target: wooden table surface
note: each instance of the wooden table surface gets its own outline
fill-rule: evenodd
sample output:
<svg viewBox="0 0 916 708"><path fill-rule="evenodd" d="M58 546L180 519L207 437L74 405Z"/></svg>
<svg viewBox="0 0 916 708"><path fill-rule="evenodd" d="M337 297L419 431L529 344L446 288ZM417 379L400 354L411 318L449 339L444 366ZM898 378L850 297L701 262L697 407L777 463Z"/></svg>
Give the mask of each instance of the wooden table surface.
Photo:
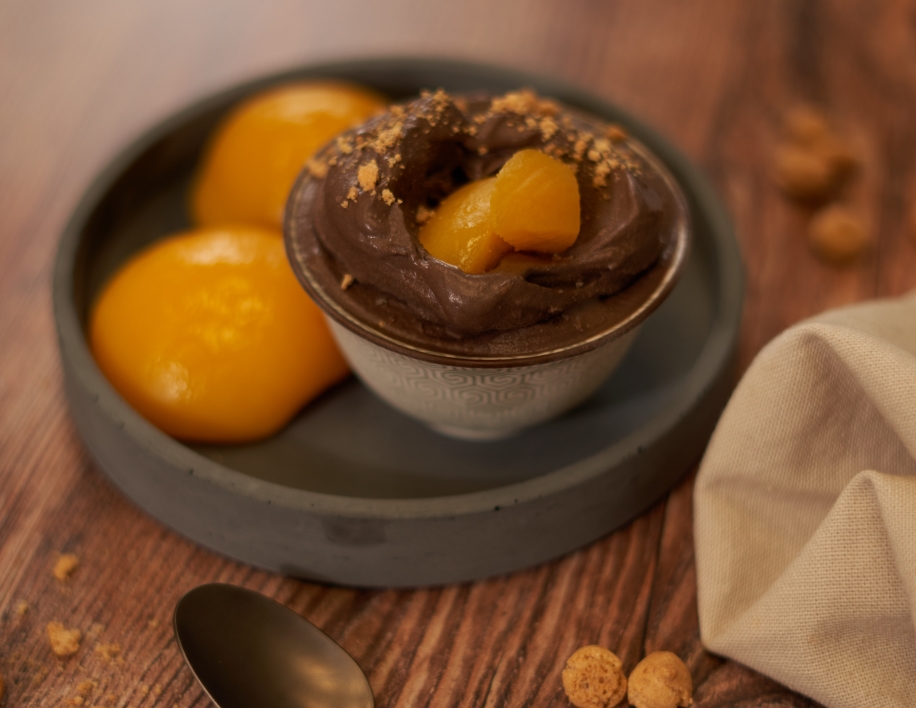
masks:
<svg viewBox="0 0 916 708"><path fill-rule="evenodd" d="M665 648L681 654L694 674L696 706L808 706L812 702L739 665L705 653L698 638L691 512L692 477L679 485L666 500L614 534L556 562L485 582L411 591L363 591L306 583L242 566L193 545L152 520L119 495L93 465L75 432L64 398L50 302L50 269L61 228L89 180L134 134L204 93L271 71L321 59L373 55L434 54L485 61L561 77L620 104L660 129L709 174L733 215L747 267L748 289L738 361L742 371L763 345L786 327L827 307L904 292L916 285L916 241L908 235L908 209L916 192L916 6L895 0L733 2L729 0L613 2L609 0L477 0L443 3L428 0L263 2L160 0L156 2L0 0L0 672L6 683L6 706L75 706L79 682L97 681L85 706L205 706L210 704L180 657L170 629L171 610L183 592L201 583L226 580L273 596L318 624L352 654L367 672L379 706L566 706L559 675L567 656L580 645L598 643L616 650L628 670L648 651ZM868 258L841 270L814 259L803 236L812 211L786 200L774 186L770 168L784 110L801 101L820 103L854 144L864 166L842 198L865 218L876 243ZM50 620L83 630L79 653L62 660L51 653L44 630ZM59 552L76 553L81 563L68 582L58 582L51 571ZM93 649L98 644L121 646L120 656L108 661Z"/></svg>

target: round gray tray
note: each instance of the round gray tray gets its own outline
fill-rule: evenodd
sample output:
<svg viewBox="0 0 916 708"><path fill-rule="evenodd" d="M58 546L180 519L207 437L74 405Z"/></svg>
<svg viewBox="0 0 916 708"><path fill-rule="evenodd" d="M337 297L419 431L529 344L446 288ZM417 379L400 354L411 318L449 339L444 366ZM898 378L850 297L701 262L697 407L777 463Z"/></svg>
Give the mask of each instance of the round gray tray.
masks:
<svg viewBox="0 0 916 708"><path fill-rule="evenodd" d="M742 264L729 220L712 190L695 168L657 133L620 110L566 84L514 71L451 61L388 58L312 66L245 84L201 101L154 127L122 152L89 187L62 236L54 272L54 305L68 399L78 430L102 470L124 494L157 519L196 542L241 561L307 579L362 586L410 586L464 581L519 569L560 555L598 538L636 516L661 497L697 460L729 395L743 293ZM353 379L309 405L279 436L253 445L188 447L163 434L134 412L108 384L92 359L84 334L88 309L101 284L131 254L162 235L188 226L186 195L191 174L209 132L229 107L253 92L294 78L341 78L369 85L398 100L426 88L504 91L526 86L624 125L658 154L683 186L690 203L695 239L685 274L665 304L649 318L622 366L592 399L561 418L500 442L463 442L442 437L385 406Z"/></svg>

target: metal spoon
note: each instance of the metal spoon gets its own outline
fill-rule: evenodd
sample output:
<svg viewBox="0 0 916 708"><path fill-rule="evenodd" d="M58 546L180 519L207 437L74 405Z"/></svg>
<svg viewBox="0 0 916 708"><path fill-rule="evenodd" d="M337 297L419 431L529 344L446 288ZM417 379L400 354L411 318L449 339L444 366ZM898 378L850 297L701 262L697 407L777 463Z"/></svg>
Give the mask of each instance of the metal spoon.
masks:
<svg viewBox="0 0 916 708"><path fill-rule="evenodd" d="M368 680L354 660L324 632L285 606L257 592L226 584L209 584L195 588L184 595L176 606L173 621L176 639L187 663L206 692L219 708L375 708Z"/></svg>

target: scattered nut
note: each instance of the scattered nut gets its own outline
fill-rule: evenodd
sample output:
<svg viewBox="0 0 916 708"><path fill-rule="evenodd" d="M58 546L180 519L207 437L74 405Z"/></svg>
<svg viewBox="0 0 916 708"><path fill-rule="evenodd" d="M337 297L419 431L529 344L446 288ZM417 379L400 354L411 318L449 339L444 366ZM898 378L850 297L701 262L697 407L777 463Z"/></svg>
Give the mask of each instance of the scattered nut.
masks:
<svg viewBox="0 0 916 708"><path fill-rule="evenodd" d="M692 704L692 680L688 669L681 659L673 652L659 651L647 655L633 670L630 675L627 695L629 703L638 708L685 708Z"/></svg>
<svg viewBox="0 0 916 708"><path fill-rule="evenodd" d="M580 648L570 656L562 673L562 682L566 693L571 703L579 708L610 708L618 704L627 693L627 680L620 660L612 651L596 645L591 645Z"/></svg>
<svg viewBox="0 0 916 708"><path fill-rule="evenodd" d="M815 151L792 146L784 146L777 151L775 167L777 181L784 192L793 197L801 199L819 199L831 193L837 187L837 179L833 168L829 159Z"/></svg>
<svg viewBox="0 0 916 708"><path fill-rule="evenodd" d="M59 622L51 622L47 624L46 630L52 650L57 656L62 657L70 656L78 651L82 635L78 629L67 629Z"/></svg>
<svg viewBox="0 0 916 708"><path fill-rule="evenodd" d="M844 264L853 261L865 252L869 245L869 239L862 221L842 205L833 205L817 213L809 224L809 243L819 257L831 263Z"/></svg>
<svg viewBox="0 0 916 708"><path fill-rule="evenodd" d="M826 116L819 110L810 106L801 106L789 111L785 119L784 128L786 139L776 152L775 159L776 179L781 189L791 197L806 200L822 200L829 197L857 167L858 161L852 149L843 138L830 129Z"/></svg>
<svg viewBox="0 0 916 708"><path fill-rule="evenodd" d="M79 564L79 558L74 554L60 554L54 567L53 572L54 577L59 581L63 582L67 580Z"/></svg>

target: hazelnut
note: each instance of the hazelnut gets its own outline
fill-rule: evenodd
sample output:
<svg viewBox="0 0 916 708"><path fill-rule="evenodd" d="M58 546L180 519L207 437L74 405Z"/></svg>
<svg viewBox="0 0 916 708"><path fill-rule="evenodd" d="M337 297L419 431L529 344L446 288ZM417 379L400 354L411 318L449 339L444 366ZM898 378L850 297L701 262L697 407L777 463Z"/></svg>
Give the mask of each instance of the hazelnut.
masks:
<svg viewBox="0 0 916 708"><path fill-rule="evenodd" d="M827 119L823 112L811 105L801 105L792 109L786 114L784 123L786 135L796 143L809 145L819 140L828 134L829 130Z"/></svg>
<svg viewBox="0 0 916 708"><path fill-rule="evenodd" d="M800 199L819 200L829 197L858 166L858 159L848 142L831 129L823 112L811 106L798 106L787 113L784 125L785 140L775 155L776 177L780 187L790 196Z"/></svg>
<svg viewBox="0 0 916 708"><path fill-rule="evenodd" d="M864 224L846 208L840 205L833 205L817 213L809 224L809 243L819 257L826 261L838 264L848 263L859 257L868 248L869 240Z"/></svg>
<svg viewBox="0 0 916 708"><path fill-rule="evenodd" d="M626 695L627 679L623 672L620 659L612 652L600 646L591 645L580 648L570 656L562 673L562 680L565 692L571 703L579 708L611 708L619 703Z"/></svg>
<svg viewBox="0 0 916 708"><path fill-rule="evenodd" d="M782 189L791 196L803 199L820 199L825 197L837 187L837 174L831 158L819 151L793 146L784 146L777 151L775 168L777 181Z"/></svg>
<svg viewBox="0 0 916 708"><path fill-rule="evenodd" d="M674 652L660 651L647 655L634 669L629 677L628 700L636 708L685 708L692 704L692 681L688 668Z"/></svg>

